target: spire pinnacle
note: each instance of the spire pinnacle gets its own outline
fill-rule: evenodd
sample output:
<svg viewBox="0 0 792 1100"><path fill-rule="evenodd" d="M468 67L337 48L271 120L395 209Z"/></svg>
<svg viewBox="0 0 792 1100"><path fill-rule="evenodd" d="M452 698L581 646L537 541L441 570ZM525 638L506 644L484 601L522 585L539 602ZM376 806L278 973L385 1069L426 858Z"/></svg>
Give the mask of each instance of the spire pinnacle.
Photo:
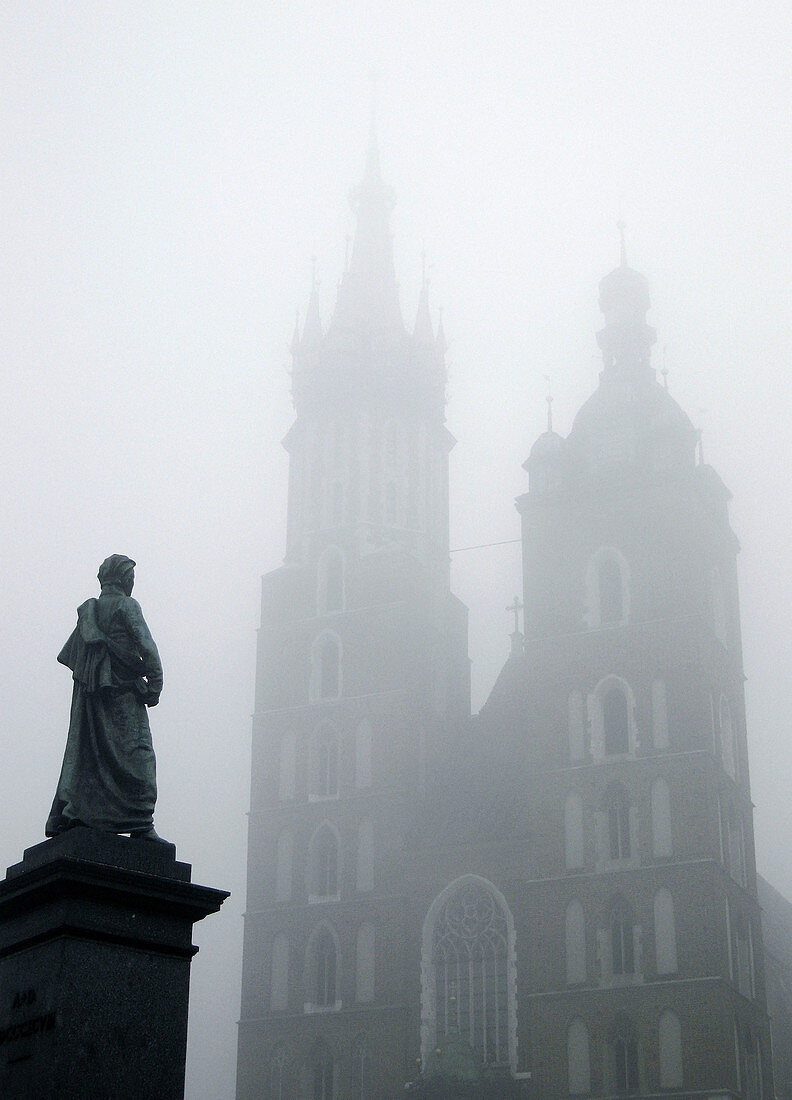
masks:
<svg viewBox="0 0 792 1100"><path fill-rule="evenodd" d="M376 97L374 93L376 74L372 74L371 122L362 183L353 192L351 197L355 218L355 228L347 267L342 280L331 328L333 332L344 330L368 337L375 333L392 336L404 336L404 325L399 304L393 257L393 249L389 223L393 200L391 192L381 178L376 123Z"/></svg>
<svg viewBox="0 0 792 1100"><path fill-rule="evenodd" d="M435 340L429 305L429 281L426 260L425 248L422 252L422 281L416 320L413 334L415 339L430 346L434 346Z"/></svg>

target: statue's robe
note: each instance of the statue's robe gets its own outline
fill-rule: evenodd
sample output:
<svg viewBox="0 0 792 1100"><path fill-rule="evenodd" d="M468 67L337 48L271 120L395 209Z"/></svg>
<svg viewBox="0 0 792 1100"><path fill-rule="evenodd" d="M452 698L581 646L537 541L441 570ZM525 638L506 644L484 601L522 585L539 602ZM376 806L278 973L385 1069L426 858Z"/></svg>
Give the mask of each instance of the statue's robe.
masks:
<svg viewBox="0 0 792 1100"><path fill-rule="evenodd" d="M162 670L159 655L137 601L114 586L108 586L97 599L90 599L78 608L78 624L57 659L72 670L74 683L68 738L58 787L45 831L49 837L77 823L107 831L120 833L151 829L156 798L156 766L146 705L157 703L162 686Z"/></svg>

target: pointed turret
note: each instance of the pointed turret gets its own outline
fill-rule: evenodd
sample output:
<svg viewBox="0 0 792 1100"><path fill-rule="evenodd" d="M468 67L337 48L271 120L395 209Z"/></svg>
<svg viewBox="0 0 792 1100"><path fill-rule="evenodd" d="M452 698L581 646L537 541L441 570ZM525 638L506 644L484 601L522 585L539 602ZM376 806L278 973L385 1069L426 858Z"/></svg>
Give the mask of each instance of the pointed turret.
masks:
<svg viewBox="0 0 792 1100"><path fill-rule="evenodd" d="M394 204L393 191L382 181L376 126L376 112L372 103L371 127L366 155L363 182L352 193L351 199L356 221L350 260L339 289L338 301L330 329L333 335L360 339L404 337L404 326L398 296L390 228L390 214Z"/></svg>
<svg viewBox="0 0 792 1100"><path fill-rule="evenodd" d="M429 305L429 282L426 269L426 264L424 258L423 267L422 283L413 335L415 341L434 350L436 346Z"/></svg>

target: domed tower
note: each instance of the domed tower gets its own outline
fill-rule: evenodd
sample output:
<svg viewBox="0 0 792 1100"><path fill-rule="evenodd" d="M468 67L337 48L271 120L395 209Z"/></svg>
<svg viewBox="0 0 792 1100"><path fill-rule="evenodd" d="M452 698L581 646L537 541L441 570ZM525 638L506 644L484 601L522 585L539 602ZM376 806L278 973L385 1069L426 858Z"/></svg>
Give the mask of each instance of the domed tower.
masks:
<svg viewBox="0 0 792 1100"><path fill-rule="evenodd" d="M292 388L296 418L284 442L290 461L285 564L263 578L253 738L247 893L237 1088L238 1100L306 1096L320 1100L396 1095L413 1072L419 1040L418 1006L407 977L418 971L419 947L404 938L406 900L401 861L418 802L424 798L427 767L450 726L470 715L466 610L449 591L448 455L454 441L445 425L445 370L442 332L434 334L425 279L413 332L404 325L396 284L389 221L393 198L380 173L377 143L372 130L363 181L352 195L357 229L331 321L323 327L315 279L305 323L293 341Z"/></svg>
<svg viewBox="0 0 792 1100"><path fill-rule="evenodd" d="M481 715L493 744L509 744L510 768L520 770L530 820L531 869L509 894L515 910L531 914L516 935L521 1061L532 1074L535 1097L551 1100L563 1095L771 1096L772 1072L755 871L736 569L738 544L727 519L729 493L713 469L695 463L696 433L686 414L657 379L650 360L655 334L646 319L650 304L647 280L623 262L600 283L602 369L597 388L579 411L566 439L547 428L528 458L529 490L516 501L522 519L525 620L525 653L510 659Z"/></svg>

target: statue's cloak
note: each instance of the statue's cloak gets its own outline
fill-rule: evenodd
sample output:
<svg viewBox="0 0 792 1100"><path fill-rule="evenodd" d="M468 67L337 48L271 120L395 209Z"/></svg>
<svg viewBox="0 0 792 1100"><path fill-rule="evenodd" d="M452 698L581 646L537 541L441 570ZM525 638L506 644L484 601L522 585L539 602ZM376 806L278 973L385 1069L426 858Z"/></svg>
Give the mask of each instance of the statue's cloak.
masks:
<svg viewBox="0 0 792 1100"><path fill-rule="evenodd" d="M162 685L162 671L158 653L137 601L113 586L79 606L77 626L57 658L71 669L74 681L69 731L59 783L45 834L53 835L76 823L108 831L127 832L151 828L156 797L156 766L146 705L157 702Z"/></svg>

